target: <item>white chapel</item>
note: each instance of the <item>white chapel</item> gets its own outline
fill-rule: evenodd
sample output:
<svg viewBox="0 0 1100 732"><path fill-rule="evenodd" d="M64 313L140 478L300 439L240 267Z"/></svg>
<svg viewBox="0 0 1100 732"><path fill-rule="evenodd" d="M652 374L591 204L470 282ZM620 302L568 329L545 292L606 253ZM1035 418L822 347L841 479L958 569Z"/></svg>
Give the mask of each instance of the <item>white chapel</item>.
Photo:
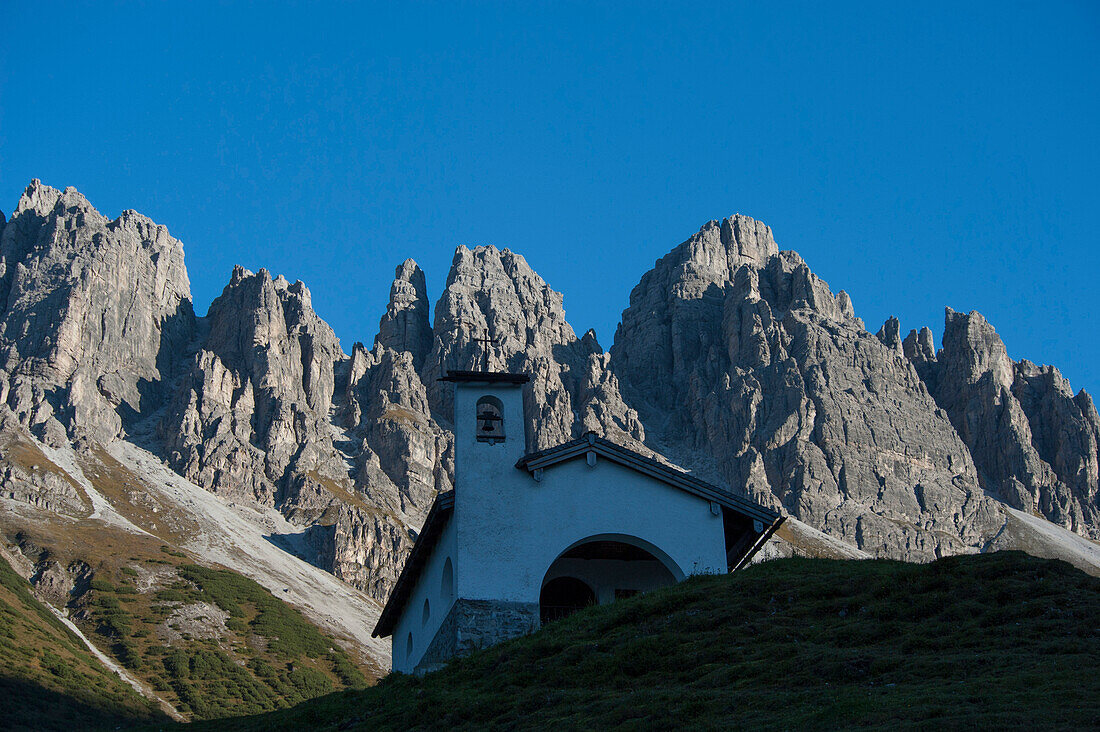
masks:
<svg viewBox="0 0 1100 732"><path fill-rule="evenodd" d="M549 449L527 454L522 391L527 375L496 372L450 371L444 380L454 383L455 489L438 495L372 634L392 638L392 669L415 674L434 669L449 658L526 633L588 605L604 603L681 581L690 574L730 572L744 565L783 521L778 513L591 433Z"/></svg>

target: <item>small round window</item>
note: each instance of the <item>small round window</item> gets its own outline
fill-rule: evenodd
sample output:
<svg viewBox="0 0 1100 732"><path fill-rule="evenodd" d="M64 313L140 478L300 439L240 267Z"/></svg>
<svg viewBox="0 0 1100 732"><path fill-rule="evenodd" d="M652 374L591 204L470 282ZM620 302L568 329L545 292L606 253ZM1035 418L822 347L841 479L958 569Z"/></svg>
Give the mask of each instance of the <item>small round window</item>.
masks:
<svg viewBox="0 0 1100 732"><path fill-rule="evenodd" d="M503 406L500 400L492 396L484 396L476 403L476 419L475 432L478 441L493 443L504 441L505 437L503 414Z"/></svg>

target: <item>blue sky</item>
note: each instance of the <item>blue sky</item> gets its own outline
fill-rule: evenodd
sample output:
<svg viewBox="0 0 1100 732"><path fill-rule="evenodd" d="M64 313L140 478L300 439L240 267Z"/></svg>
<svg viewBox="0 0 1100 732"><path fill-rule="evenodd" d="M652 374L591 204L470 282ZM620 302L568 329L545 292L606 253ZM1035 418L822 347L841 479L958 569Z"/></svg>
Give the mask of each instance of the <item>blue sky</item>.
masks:
<svg viewBox="0 0 1100 732"><path fill-rule="evenodd" d="M0 209L9 214L31 177L57 187L75 186L111 218L131 207L166 225L184 243L197 311L204 313L238 263L307 282L317 311L333 326L345 346L373 340L396 264L411 256L425 269L433 303L440 293L456 245L493 244L519 251L565 299L567 315L578 334L593 326L607 348L632 288L653 262L709 220L740 212L768 222L782 248L796 249L834 291L846 289L872 332L891 314L900 317L903 330L929 324L939 346L945 307L980 310L998 328L1012 357L1056 364L1076 387L1100 393L1100 330L1095 319L1100 162L1100 9L1096 2L969 3L509 3L306 6L187 3L11 3L4 3L5 42L0 45Z"/></svg>

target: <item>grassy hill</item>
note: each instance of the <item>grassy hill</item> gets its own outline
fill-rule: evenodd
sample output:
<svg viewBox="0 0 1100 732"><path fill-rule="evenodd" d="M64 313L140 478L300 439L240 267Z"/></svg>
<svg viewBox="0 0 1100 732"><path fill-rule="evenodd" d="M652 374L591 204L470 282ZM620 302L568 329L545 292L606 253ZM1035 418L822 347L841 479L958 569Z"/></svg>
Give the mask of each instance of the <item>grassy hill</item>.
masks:
<svg viewBox="0 0 1100 732"><path fill-rule="evenodd" d="M160 711L94 658L78 637L32 595L30 585L0 557L0 710L0 729L77 729L92 726L112 726L135 719L153 719L164 718Z"/></svg>
<svg viewBox="0 0 1100 732"><path fill-rule="evenodd" d="M228 569L199 566L188 555L149 537L100 526L88 527L76 524L54 529L48 526L29 527L15 536L25 556L37 557L37 563L84 567L89 579L69 597L67 609L77 626L97 647L183 716L190 719L219 718L271 711L344 688L366 686L371 680L343 648L300 613L254 581ZM0 688L50 689L90 707L109 711L120 723L151 718L143 699L87 653L82 644L30 592L30 585L4 562L0 569L0 654L9 643L20 642L32 649L46 631L69 633L58 640L77 644L70 653L50 652L49 661L26 653L0 658ZM30 693L26 711L0 703L0 730L18 721L36 729L60 729L69 726L62 718L41 717ZM143 702L135 705L125 701L132 695ZM22 635L6 635L8 627L18 630ZM103 672L113 683L99 683ZM42 631L29 636L32 626ZM102 672L91 676L90 666ZM101 718L91 715L87 725Z"/></svg>
<svg viewBox="0 0 1100 732"><path fill-rule="evenodd" d="M864 726L874 728L1097 728L1100 724L1100 582L1061 562L1007 552L945 559L925 566L882 560L852 561L793 559L768 562L730 576L698 577L662 591L581 612L530 636L474 654L422 679L394 673L372 688L333 694L265 715L191 725L200 730L341 729L668 728L673 726L796 729Z"/></svg>

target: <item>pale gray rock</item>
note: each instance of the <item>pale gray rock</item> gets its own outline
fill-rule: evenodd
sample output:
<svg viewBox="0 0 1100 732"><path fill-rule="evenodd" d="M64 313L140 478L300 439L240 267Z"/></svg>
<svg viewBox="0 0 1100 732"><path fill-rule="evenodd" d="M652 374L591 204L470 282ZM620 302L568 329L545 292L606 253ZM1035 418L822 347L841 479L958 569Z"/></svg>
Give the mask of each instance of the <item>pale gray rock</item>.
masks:
<svg viewBox="0 0 1100 732"><path fill-rule="evenodd" d="M1084 536L1100 540L1100 492L1097 485L1100 467L1100 417L1089 394L1083 390L1074 394L1068 381L1052 366L1039 366L1024 360L1016 363L1013 395L1019 402L1031 426L1033 446L1041 459L1050 466L1060 483L1049 498L1040 497L1039 512L1046 518Z"/></svg>
<svg viewBox="0 0 1100 732"><path fill-rule="evenodd" d="M407 259L396 271L390 294L390 301L380 323L376 344L396 352L408 352L412 357L415 369L420 370L432 344L432 331L429 319L429 306L424 273L413 259Z"/></svg>
<svg viewBox="0 0 1100 732"><path fill-rule="evenodd" d="M794 252L779 252L768 227L741 216L705 225L700 232L657 262L633 292L610 354L627 402L638 410L654 443L680 463L695 466L703 476L728 485L874 555L918 559L980 549L1003 523L994 503L982 494L968 451L903 354L896 321L888 321L878 338L866 332L846 294L835 296Z"/></svg>
<svg viewBox="0 0 1100 732"><path fill-rule="evenodd" d="M724 287L733 281L736 271L744 264L762 265L778 252L771 230L760 222L739 215L721 222L712 221L704 225L699 232L657 262L630 294L630 306L624 312L611 350L613 366L625 389L647 402L647 425L666 414L669 421L681 421L683 401L688 392L690 372L697 361L704 360L715 364L728 349L719 332L696 324L721 322L725 298ZM758 328L754 339L750 322L746 336L746 347L766 347ZM741 286L755 289L758 282L745 279Z"/></svg>
<svg viewBox="0 0 1100 732"><path fill-rule="evenodd" d="M76 580L80 573L75 567L71 570L67 570L54 560L48 560L40 563L31 580L37 596L57 608L63 608L68 605L76 588Z"/></svg>
<svg viewBox="0 0 1100 732"><path fill-rule="evenodd" d="M374 495L379 504L396 491L397 503L393 508L414 518L418 526L437 493L450 487L450 475L453 471L453 437L433 420L429 406L427 390L416 371L414 357L410 351L396 351L383 347L379 341L373 352L366 352L357 344L351 361L370 364L363 374L350 384L349 402L357 417L351 432L364 441L364 453L367 457L357 475L357 484L364 493ZM371 472L373 458L390 482L388 486ZM384 495L377 495L380 481L387 489Z"/></svg>
<svg viewBox="0 0 1100 732"><path fill-rule="evenodd" d="M897 352L897 353L904 354L902 341L900 337L900 321L895 317L891 316L884 323L877 334L878 339L888 348Z"/></svg>
<svg viewBox="0 0 1100 732"><path fill-rule="evenodd" d="M334 526L331 567L332 574L382 601L386 599L401 570L405 559L415 540L416 533L405 526L399 517L342 504Z"/></svg>
<svg viewBox="0 0 1100 732"><path fill-rule="evenodd" d="M130 210L112 221L101 215L73 187L60 192L35 180L28 186L0 237L0 368L7 372L6 402L20 419L41 437L57 444L66 437L108 441L124 433L124 424L138 413L155 411L165 397L164 385L172 376L195 327L182 245L163 227Z"/></svg>
<svg viewBox="0 0 1100 732"><path fill-rule="evenodd" d="M91 513L92 505L82 488L44 454L10 408L0 404L0 496L69 518L83 518Z"/></svg>
<svg viewBox="0 0 1100 732"><path fill-rule="evenodd" d="M480 246L474 249L457 248L444 292L435 307L434 344L422 372L433 413L440 424L450 427L454 415L449 385L437 381L449 370L502 370L531 375L531 382L524 387L528 449L540 449L565 442L589 429L631 443L644 440L644 432L635 412L627 407L618 394L616 379L606 372L607 362L593 334L580 340L564 317L563 298L533 271L522 256L490 246Z"/></svg>
<svg viewBox="0 0 1100 732"><path fill-rule="evenodd" d="M931 339L927 337L927 346L909 349L908 357L923 368L921 375L972 454L982 485L988 492L1017 509L1036 513L1085 537L1100 538L1100 501L1097 487L1100 422L1090 396L1082 390L1075 396L1066 380L1052 367L1039 367L1027 361L1013 362L993 327L977 312L962 314L946 308L943 347L935 358L930 357Z"/></svg>
<svg viewBox="0 0 1100 732"><path fill-rule="evenodd" d="M273 506L306 529L307 543L315 552L306 558L329 568L353 584L384 598L396 569L382 562L407 549L409 527L420 525L437 491L449 487L451 437L432 420L426 391L414 364L426 351L426 307L422 273L411 260L399 268L372 352L357 343L350 358L345 357L333 332L315 312L305 285L238 268L200 325L206 332L192 366L159 428L170 464L189 479L235 502Z"/></svg>
<svg viewBox="0 0 1100 732"><path fill-rule="evenodd" d="M229 284L213 303L203 325L207 330L198 355L160 427L171 466L194 482L226 497L274 505L322 492L326 479L338 477L340 471L325 464L335 460L328 420L334 388L334 365L343 355L334 332L313 312L309 290L300 282L292 284L280 276L274 279L262 268L257 274L236 266ZM313 502L307 507L324 510Z"/></svg>

